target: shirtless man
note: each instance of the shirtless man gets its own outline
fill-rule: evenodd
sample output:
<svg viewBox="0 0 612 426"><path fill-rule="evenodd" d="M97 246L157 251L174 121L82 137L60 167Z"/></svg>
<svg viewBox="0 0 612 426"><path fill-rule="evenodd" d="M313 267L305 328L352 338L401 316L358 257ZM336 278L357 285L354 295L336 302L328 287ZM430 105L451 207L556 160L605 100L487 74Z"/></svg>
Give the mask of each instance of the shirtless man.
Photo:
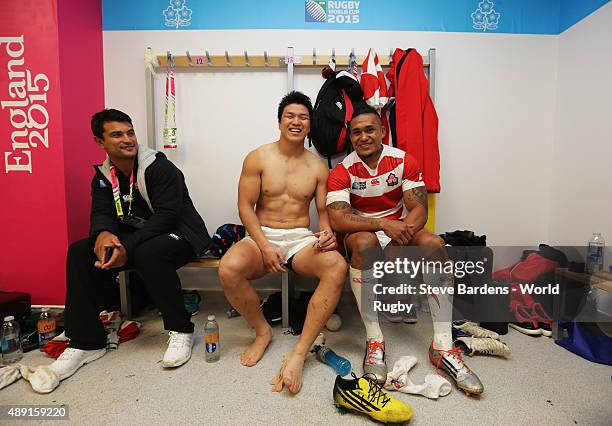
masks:
<svg viewBox="0 0 612 426"><path fill-rule="evenodd" d="M306 355L338 303L347 272L347 264L336 250L336 241L327 216L326 201L328 169L318 157L304 148L304 140L309 133L312 110L310 99L300 92L291 92L282 99L278 107L279 141L261 146L248 154L244 161L238 188L238 203L239 215L250 236L235 244L223 257L219 269L219 276L227 299L255 330L255 341L241 354L241 364L251 367L260 360L273 337L273 331L261 311L259 297L250 282L271 272L283 272L289 267L298 274L319 279L319 283L309 303L302 333L292 352L286 356L278 375L270 383L274 385L273 391L281 391L284 385L294 394L301 389L303 364ZM309 205L314 198L319 217L319 233L310 232Z"/></svg>

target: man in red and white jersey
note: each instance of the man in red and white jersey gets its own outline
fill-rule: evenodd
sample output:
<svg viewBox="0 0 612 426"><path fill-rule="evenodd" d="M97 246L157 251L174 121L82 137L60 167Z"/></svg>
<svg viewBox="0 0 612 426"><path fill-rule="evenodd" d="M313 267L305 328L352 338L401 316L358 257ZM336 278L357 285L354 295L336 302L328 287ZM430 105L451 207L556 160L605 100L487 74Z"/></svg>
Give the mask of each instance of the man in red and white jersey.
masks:
<svg viewBox="0 0 612 426"><path fill-rule="evenodd" d="M364 373L374 374L383 384L388 376L385 361L385 343L378 321L378 313L374 307L375 294L371 291L373 282L372 265L372 256L365 256L365 252L392 246L418 246L424 248L426 259L445 259L444 240L424 228L427 220L427 194L419 165L413 157L399 149L382 144L385 130L376 111L370 108L362 108L355 111L349 126L349 134L354 151L333 169L328 178L327 208L332 227L336 231L346 234L345 244L350 260L350 281L366 330L366 351L363 365ZM434 338L429 350L430 360L439 368L445 370L466 393L479 394L484 390L479 378L463 362L457 348L453 348L451 327L452 321L452 298L427 294L434 327ZM452 277L435 274L423 274L423 279L428 286L435 287L452 285Z"/></svg>

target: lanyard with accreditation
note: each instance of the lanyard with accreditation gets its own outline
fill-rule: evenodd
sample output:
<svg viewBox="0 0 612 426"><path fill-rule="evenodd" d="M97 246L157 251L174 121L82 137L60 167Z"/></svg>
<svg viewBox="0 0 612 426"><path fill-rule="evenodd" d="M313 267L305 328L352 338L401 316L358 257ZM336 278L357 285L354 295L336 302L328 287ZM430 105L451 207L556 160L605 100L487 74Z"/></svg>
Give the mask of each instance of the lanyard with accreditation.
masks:
<svg viewBox="0 0 612 426"><path fill-rule="evenodd" d="M113 195L117 216L122 221L124 215L121 200L120 188L119 187L116 175L116 167L111 164L110 167L110 171L112 182L111 181ZM128 212L128 216L132 215L131 214L132 203L133 197L134 174L132 169L130 177L129 203Z"/></svg>
<svg viewBox="0 0 612 426"><path fill-rule="evenodd" d="M133 189L135 185L134 182L134 174L133 169L130 175L130 179L129 202L127 215L124 215L121 199L121 195L116 175L116 167L111 164L110 169L112 189L117 216L122 223L139 229L143 227L146 222L145 220L139 217L132 215Z"/></svg>

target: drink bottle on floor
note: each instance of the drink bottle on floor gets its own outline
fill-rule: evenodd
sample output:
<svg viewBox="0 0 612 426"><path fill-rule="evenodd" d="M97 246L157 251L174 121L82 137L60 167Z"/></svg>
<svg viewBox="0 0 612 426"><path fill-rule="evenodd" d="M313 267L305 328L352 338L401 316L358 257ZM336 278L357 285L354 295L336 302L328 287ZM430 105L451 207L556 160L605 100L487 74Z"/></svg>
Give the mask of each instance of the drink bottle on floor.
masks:
<svg viewBox="0 0 612 426"><path fill-rule="evenodd" d="M328 347L319 345L314 346L314 350L319 360L327 364L336 370L337 374L341 376L345 376L351 372L351 366L350 361L343 357L338 355L332 350Z"/></svg>
<svg viewBox="0 0 612 426"><path fill-rule="evenodd" d="M43 308L39 319L37 325L39 341L39 347L42 352L45 344L56 336L56 322L54 317L50 314L50 308Z"/></svg>
<svg viewBox="0 0 612 426"><path fill-rule="evenodd" d="M23 357L23 353L21 343L20 329L19 324L15 321L13 316L8 316L4 318L4 323L2 326L1 335L2 363L7 365L19 362Z"/></svg>
<svg viewBox="0 0 612 426"><path fill-rule="evenodd" d="M217 362L220 358L219 331L219 327L214 315L209 315L208 320L205 325L204 335L205 345L205 349L206 353L205 356L206 362Z"/></svg>

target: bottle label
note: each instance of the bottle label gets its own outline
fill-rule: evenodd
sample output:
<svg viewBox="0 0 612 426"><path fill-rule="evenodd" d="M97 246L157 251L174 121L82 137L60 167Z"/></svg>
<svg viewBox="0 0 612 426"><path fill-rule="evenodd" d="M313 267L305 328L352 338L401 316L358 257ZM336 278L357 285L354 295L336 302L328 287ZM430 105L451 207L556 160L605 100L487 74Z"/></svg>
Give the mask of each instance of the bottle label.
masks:
<svg viewBox="0 0 612 426"><path fill-rule="evenodd" d="M52 340L55 336L55 335L54 331L53 333L39 333L39 346L43 346L48 342Z"/></svg>
<svg viewBox="0 0 612 426"><path fill-rule="evenodd" d="M16 336L13 332L12 334L5 335L1 342L2 353L7 353L12 352L19 349L19 342L17 341Z"/></svg>
<svg viewBox="0 0 612 426"><path fill-rule="evenodd" d="M587 264L586 266L587 272L592 273L601 272L603 265L603 251L604 247L601 245L589 243L587 250Z"/></svg>
<svg viewBox="0 0 612 426"><path fill-rule="evenodd" d="M16 333L12 332L5 334L2 341L4 342L7 341L15 340L16 338Z"/></svg>
<svg viewBox="0 0 612 426"><path fill-rule="evenodd" d="M588 248L588 252L589 254L593 254L599 256L603 254L603 251L604 247L599 245L591 244L589 244Z"/></svg>
<svg viewBox="0 0 612 426"><path fill-rule="evenodd" d="M207 342L205 346L205 349L207 353L215 353L217 349L217 344L215 343L209 343Z"/></svg>
<svg viewBox="0 0 612 426"><path fill-rule="evenodd" d="M47 333L54 332L56 328L56 323L54 319L50 318L48 319L43 319L39 320L37 326L38 332L42 334Z"/></svg>
<svg viewBox="0 0 612 426"><path fill-rule="evenodd" d="M204 337L206 343L208 344L213 343L217 343L219 340L219 332L217 331L213 332L205 332Z"/></svg>

